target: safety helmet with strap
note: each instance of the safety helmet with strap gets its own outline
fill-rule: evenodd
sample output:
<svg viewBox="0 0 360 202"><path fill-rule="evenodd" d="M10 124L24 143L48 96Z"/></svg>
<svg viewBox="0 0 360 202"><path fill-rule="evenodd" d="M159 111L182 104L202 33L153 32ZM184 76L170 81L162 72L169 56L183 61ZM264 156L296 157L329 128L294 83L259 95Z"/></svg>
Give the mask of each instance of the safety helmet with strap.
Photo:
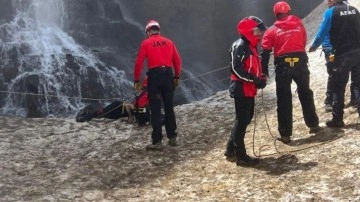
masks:
<svg viewBox="0 0 360 202"><path fill-rule="evenodd" d="M160 29L160 24L155 20L150 20L147 24L145 28L145 33L149 31L152 27L158 27L156 28Z"/></svg>

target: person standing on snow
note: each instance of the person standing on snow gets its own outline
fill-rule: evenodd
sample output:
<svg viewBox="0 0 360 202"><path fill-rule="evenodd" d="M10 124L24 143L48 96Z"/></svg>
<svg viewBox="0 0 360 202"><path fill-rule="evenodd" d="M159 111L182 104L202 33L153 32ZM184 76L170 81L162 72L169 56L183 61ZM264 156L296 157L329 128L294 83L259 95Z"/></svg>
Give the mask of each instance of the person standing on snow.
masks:
<svg viewBox="0 0 360 202"><path fill-rule="evenodd" d="M262 34L266 29L261 19L254 16L250 16L241 20L238 25L238 31L241 36L238 40L233 43L230 50L231 62L231 80L229 92L231 97L234 98L236 115L236 120L228 141L225 153L224 155L231 161L236 160L236 164L239 166L250 166L259 163L259 159L254 159L247 155L244 141L246 129L252 118L254 113L254 102L257 91L257 89L263 89L266 85L266 77L263 76L257 46L260 41Z"/></svg>
<svg viewBox="0 0 360 202"><path fill-rule="evenodd" d="M330 41L330 35L331 34L327 33L324 38L322 42L322 51L324 52L325 56L327 70L328 76L327 88L326 93L326 97L324 102L325 106L325 112L330 112L332 111L333 101L333 93L335 85L332 73L333 73L334 68L333 61L333 57L334 55L332 50L333 48ZM356 103L354 90L355 90L354 74L351 74L351 82L350 87L351 97L350 101L348 105L353 107ZM318 44L321 37L319 34L320 34L324 28L322 25L319 29L317 36L316 36L314 41L315 43L315 40ZM327 0L329 8L331 8L336 2L336 0ZM313 43L311 46L312 48L316 45Z"/></svg>
<svg viewBox="0 0 360 202"><path fill-rule="evenodd" d="M325 56L327 71L328 74L327 89L325 94L326 96L324 103L325 105L325 112L330 112L332 111L333 99L333 93L334 85L332 73L333 65L332 55L333 56L332 50L332 46L330 42L330 37L331 36L327 35L322 43L323 53L324 51Z"/></svg>
<svg viewBox="0 0 360 202"><path fill-rule="evenodd" d="M263 72L268 75L268 67L270 54L274 48L274 65L275 63L277 105L278 123L278 129L281 136L282 137L277 139L288 145L291 141L292 131L293 127L292 100L291 85L293 79L297 85L297 90L302 108L305 122L310 129L309 133L315 133L322 129L319 126L319 121L314 104L313 93L309 86L310 78L310 74L307 63L308 63L308 58L305 49L307 38L305 29L300 19L296 16L290 14L291 10L290 5L283 1L275 3L273 10L277 20L265 33L262 40L262 62Z"/></svg>
<svg viewBox="0 0 360 202"><path fill-rule="evenodd" d="M333 116L332 120L327 121L326 125L331 128L341 128L345 126L343 119L344 109L344 97L346 85L349 79L349 72L351 71L352 76L354 79L354 93L359 115L360 115L360 56L360 14L358 10L343 0L336 0L332 7L326 10L323 21L319 30L318 36L313 43L313 45L309 48L309 52L314 52L324 39L326 35L330 35L330 41L333 46L334 60L333 76L335 84L334 85L334 100L332 114ZM327 0L329 2L335 0Z"/></svg>
<svg viewBox="0 0 360 202"><path fill-rule="evenodd" d="M160 35L160 26L158 22L154 20L150 20L146 26L145 31L148 37L141 44L137 57L134 70L134 87L137 92L141 89L140 77L142 73L144 60L147 59L148 69L148 90L151 114L151 124L153 129L152 134L152 143L146 146L147 150L163 150L162 141L163 136L162 133L161 110L161 103L163 100L165 115L165 127L170 146L176 146L176 141L177 135L176 130L177 128L173 104L174 90L179 84L179 79L181 72L181 59L176 48L174 43L171 40Z"/></svg>

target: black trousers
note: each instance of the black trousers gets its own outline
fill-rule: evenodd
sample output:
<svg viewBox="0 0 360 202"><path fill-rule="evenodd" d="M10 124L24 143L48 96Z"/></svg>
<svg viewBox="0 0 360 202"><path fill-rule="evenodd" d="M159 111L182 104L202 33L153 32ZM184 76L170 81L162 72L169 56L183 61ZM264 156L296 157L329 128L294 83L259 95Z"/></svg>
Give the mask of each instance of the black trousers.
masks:
<svg viewBox="0 0 360 202"><path fill-rule="evenodd" d="M350 77L351 81L350 86L350 91L351 95L350 100L354 102L356 102L356 93L357 93L356 91L357 87L358 89L356 79L359 78L359 72L358 72L360 67L358 66L353 66L350 71ZM358 57L360 57L359 55Z"/></svg>
<svg viewBox="0 0 360 202"><path fill-rule="evenodd" d="M292 79L297 85L297 90L302 109L305 122L308 127L314 127L319 125L319 120L315 108L313 96L313 91L309 88L310 77L309 79L310 74L307 63L308 61L307 57L305 53L301 53L297 54L294 53L293 55L289 55L276 58L275 62L276 68L275 72L276 76L275 80L276 82L277 105L278 123L278 129L281 136L291 136L293 127L293 111L291 87ZM285 58L289 58L301 58L298 62L292 64L285 62Z"/></svg>
<svg viewBox="0 0 360 202"><path fill-rule="evenodd" d="M334 62L329 61L329 57L331 53L331 51L329 50L324 50L328 77L327 85L326 96L324 103L324 104L328 104L333 105L333 96L335 84L334 80L333 75L332 76L334 66ZM350 99L352 102L356 102L356 98L355 94L356 84L355 80L357 76L356 69L359 67L353 66L350 71L351 72L350 77L351 82L350 85L350 91L351 95Z"/></svg>
<svg viewBox="0 0 360 202"><path fill-rule="evenodd" d="M243 156L247 155L244 140L247 126L248 126L252 119L254 114L254 98L252 97L236 97L234 98L235 102L236 120L229 138L228 140L227 147L227 151L232 152L236 150L240 157Z"/></svg>
<svg viewBox="0 0 360 202"><path fill-rule="evenodd" d="M152 136L153 145L161 141L163 137L162 132L161 107L162 102L163 102L165 114L165 118L164 122L167 135L168 138L173 138L177 136L176 131L175 133L177 127L176 122L173 104L174 90L173 79L173 75L172 68L166 67L162 67L158 68L152 69L148 71L148 92L150 104L151 116L151 124L153 129Z"/></svg>
<svg viewBox="0 0 360 202"><path fill-rule="evenodd" d="M324 49L326 64L328 76L327 86L326 93L326 97L324 103L324 104L328 104L333 105L333 100L334 84L335 84L333 80L332 70L334 65L332 64L335 64L331 61L329 61L329 57L331 54L332 53L331 50L326 50Z"/></svg>
<svg viewBox="0 0 360 202"><path fill-rule="evenodd" d="M333 116L333 120L338 121L342 121L344 112L344 98L345 90L349 77L350 70L353 78L353 83L354 95L358 110L360 114L359 108L360 106L360 49L358 50L354 50L344 54L340 56L335 56L333 75L335 84L334 93Z"/></svg>

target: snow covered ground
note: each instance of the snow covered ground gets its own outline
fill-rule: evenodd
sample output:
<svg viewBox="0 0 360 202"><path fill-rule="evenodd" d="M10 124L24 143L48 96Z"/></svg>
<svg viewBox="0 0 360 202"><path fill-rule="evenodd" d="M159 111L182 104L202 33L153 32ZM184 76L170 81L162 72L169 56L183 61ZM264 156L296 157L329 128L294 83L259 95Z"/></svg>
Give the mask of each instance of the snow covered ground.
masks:
<svg viewBox="0 0 360 202"><path fill-rule="evenodd" d="M256 117L249 127L246 139L247 150L250 155L261 155L261 164L254 168L242 168L225 160L223 154L227 138L233 125L234 117L233 101L228 95L227 91L219 92L215 95L204 100L176 107L176 112L178 124L179 146L174 148L167 146L163 152L147 152L144 148L150 140L151 127L139 128L124 121L95 120L88 123L76 123L74 119L44 119L0 118L0 201L244 201L360 201L360 139L359 135L360 121L354 108L346 108L345 113L346 128L340 130L326 129L315 135L310 135L302 117L301 107L295 92L296 87L293 88L294 122L293 143L289 146L274 141L271 135L277 135L276 103L274 82L257 96ZM326 120L331 118L331 114L324 112L323 103L326 86L327 75L323 57L319 51L310 54L311 86L314 92L317 111L323 127ZM309 30L309 35L313 36L326 6L323 4L304 20ZM348 1L360 9L360 2L356 0ZM346 104L350 95L348 90Z"/></svg>

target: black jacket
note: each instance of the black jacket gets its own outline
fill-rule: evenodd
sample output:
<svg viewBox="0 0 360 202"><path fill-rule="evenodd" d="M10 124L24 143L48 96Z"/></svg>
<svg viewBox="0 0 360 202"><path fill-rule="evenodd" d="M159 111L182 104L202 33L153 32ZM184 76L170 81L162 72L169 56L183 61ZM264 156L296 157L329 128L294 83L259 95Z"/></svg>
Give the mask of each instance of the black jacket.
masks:
<svg viewBox="0 0 360 202"><path fill-rule="evenodd" d="M330 34L330 39L333 46L333 51L334 49L336 55L341 55L349 51L360 48L360 14L358 10L354 7L344 2L339 2L334 4L334 7L330 9L332 9Z"/></svg>

